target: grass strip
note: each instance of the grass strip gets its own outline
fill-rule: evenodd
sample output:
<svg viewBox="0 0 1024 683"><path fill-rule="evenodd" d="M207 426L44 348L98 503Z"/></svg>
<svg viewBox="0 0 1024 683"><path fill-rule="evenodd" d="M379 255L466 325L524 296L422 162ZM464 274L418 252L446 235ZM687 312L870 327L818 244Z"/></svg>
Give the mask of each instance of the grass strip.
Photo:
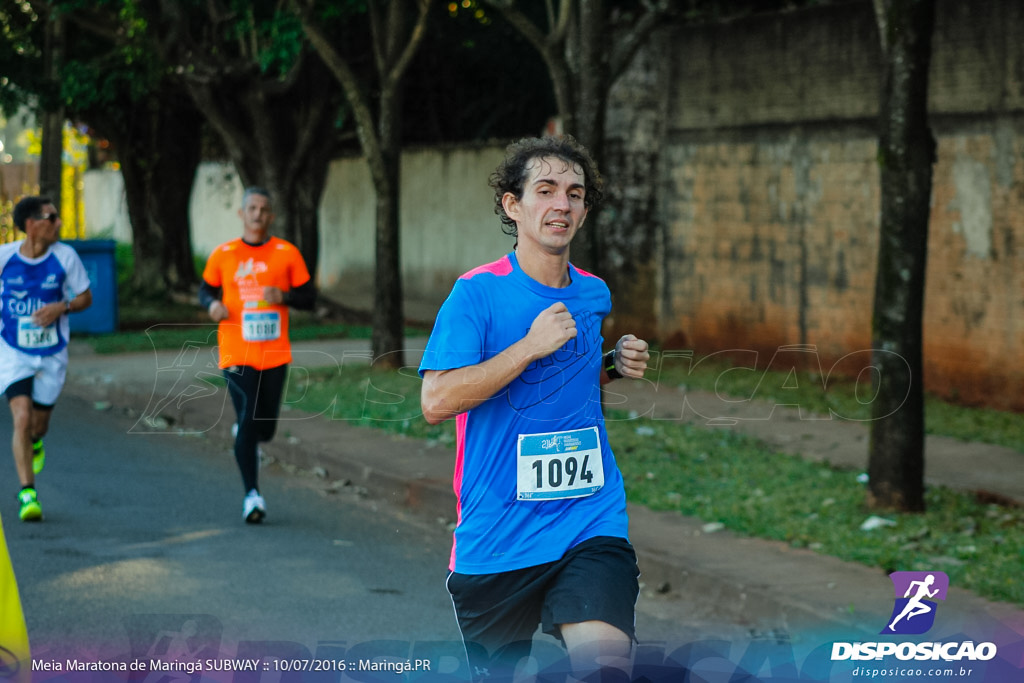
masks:
<svg viewBox="0 0 1024 683"><path fill-rule="evenodd" d="M159 323L142 330L87 336L83 338L97 354L108 354L180 349L185 343L201 346L215 346L217 325L211 322L190 323ZM340 338L367 339L371 338L372 328L368 326L344 324L321 324L305 322L290 326L290 337L293 342ZM409 334L423 334L422 330L409 330Z"/></svg>
<svg viewBox="0 0 1024 683"><path fill-rule="evenodd" d="M929 487L926 497L928 510L921 514L881 514L892 524L864 532L860 527L872 513L866 509L864 485L857 480L858 473L775 451L759 440L727 430L609 413L608 434L625 479L628 499L656 510L674 510L741 534L786 542L790 545L888 570L939 570L947 572L952 582L987 598L1024 605L1024 583L1019 581L1020 559L1024 554L1024 534L1020 533L1024 510L977 503L973 496L941 487ZM291 407L406 436L452 445L455 439L453 420L432 428L422 419L419 407L420 380L414 372L382 372L359 366L330 371L312 371L290 381L286 400Z"/></svg>
<svg viewBox="0 0 1024 683"><path fill-rule="evenodd" d="M717 393L721 396L752 399L785 406L799 405L802 409L821 415L833 415L842 419L864 421L871 419L871 404L873 393L870 375L863 375L860 381L848 377L798 369L786 370L758 369L727 360L709 357L690 360L685 357L665 358L657 378L662 385ZM957 405L930 394L925 395L926 433L971 442L987 443L1009 448L1024 454L1024 416L1013 412Z"/></svg>
<svg viewBox="0 0 1024 683"><path fill-rule="evenodd" d="M1024 604L1024 585L1018 580L1020 559L1024 554L1024 536L1018 532L1024 517L1022 510L978 503L974 496L942 487L929 487L926 493L927 511L921 514L873 513L865 507L865 486L857 480L860 472L841 469L775 451L760 440L723 429L640 419L608 423L609 437L624 476L629 500L657 510L674 510L746 535L786 542L794 546L888 570L946 571L952 582L991 599ZM860 527L873 514L893 524L866 531Z"/></svg>

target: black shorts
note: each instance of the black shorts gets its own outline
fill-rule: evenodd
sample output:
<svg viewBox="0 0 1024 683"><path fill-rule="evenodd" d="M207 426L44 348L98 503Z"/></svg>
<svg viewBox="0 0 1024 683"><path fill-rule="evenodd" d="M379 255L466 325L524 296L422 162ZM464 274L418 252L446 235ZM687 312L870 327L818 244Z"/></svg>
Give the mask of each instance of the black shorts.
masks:
<svg viewBox="0 0 1024 683"><path fill-rule="evenodd" d="M16 397L23 396L33 397L33 389L34 377L27 377L10 384L5 391L5 396L9 401ZM33 407L37 410L52 410L55 406L52 404L43 404L33 400Z"/></svg>
<svg viewBox="0 0 1024 683"><path fill-rule="evenodd" d="M475 644L491 655L512 643L524 643L527 652L534 632L540 623L544 632L560 638L559 624L596 620L607 623L619 629L635 640L635 605L639 591L639 572L633 547L626 539L613 537L595 537L575 546L556 562L495 574L473 575L453 573L448 578L447 587L452 596L460 629L469 650Z"/></svg>

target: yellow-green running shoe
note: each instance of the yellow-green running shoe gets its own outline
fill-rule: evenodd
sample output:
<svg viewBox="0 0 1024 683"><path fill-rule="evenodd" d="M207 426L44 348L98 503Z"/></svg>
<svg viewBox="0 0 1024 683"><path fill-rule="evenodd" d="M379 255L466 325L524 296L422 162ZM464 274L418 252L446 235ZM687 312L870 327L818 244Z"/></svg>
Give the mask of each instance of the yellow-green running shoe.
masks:
<svg viewBox="0 0 1024 683"><path fill-rule="evenodd" d="M41 438L33 442L33 473L38 474L43 470L45 463L45 447L42 439Z"/></svg>
<svg viewBox="0 0 1024 683"><path fill-rule="evenodd" d="M24 488L18 495L20 506L19 516L22 521L36 521L41 520L42 516L41 508L37 500L37 494L34 488Z"/></svg>

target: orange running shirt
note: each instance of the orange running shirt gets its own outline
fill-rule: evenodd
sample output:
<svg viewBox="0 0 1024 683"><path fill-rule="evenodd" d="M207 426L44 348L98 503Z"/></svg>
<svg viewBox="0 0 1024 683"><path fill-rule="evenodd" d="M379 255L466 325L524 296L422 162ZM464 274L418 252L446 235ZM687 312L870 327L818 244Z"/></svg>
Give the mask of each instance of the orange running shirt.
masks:
<svg viewBox="0 0 1024 683"><path fill-rule="evenodd" d="M229 317L218 324L219 368L243 365L261 370L280 366L292 360L288 330L288 306L272 305L263 299L263 287L275 286L286 292L307 283L311 278L301 253L293 244L273 236L267 242L259 246L248 245L240 237L217 247L209 257L202 277L209 286L222 288L222 301L229 312Z"/></svg>

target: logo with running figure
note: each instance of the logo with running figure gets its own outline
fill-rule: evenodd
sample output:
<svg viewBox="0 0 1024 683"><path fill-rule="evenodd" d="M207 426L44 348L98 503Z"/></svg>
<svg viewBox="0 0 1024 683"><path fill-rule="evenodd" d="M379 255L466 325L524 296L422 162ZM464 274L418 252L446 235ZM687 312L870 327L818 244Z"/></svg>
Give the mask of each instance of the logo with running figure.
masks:
<svg viewBox="0 0 1024 683"><path fill-rule="evenodd" d="M900 571L889 574L894 586L895 599L894 607L887 626L880 634L893 634L916 635L925 633L933 626L937 607L937 600L945 600L949 585L949 578L945 573L936 571L921 572Z"/></svg>
<svg viewBox="0 0 1024 683"><path fill-rule="evenodd" d="M545 450L556 450L561 452L568 451L574 451L578 449L583 442L579 439L574 437L561 435L555 435L550 438L542 441L540 446Z"/></svg>

